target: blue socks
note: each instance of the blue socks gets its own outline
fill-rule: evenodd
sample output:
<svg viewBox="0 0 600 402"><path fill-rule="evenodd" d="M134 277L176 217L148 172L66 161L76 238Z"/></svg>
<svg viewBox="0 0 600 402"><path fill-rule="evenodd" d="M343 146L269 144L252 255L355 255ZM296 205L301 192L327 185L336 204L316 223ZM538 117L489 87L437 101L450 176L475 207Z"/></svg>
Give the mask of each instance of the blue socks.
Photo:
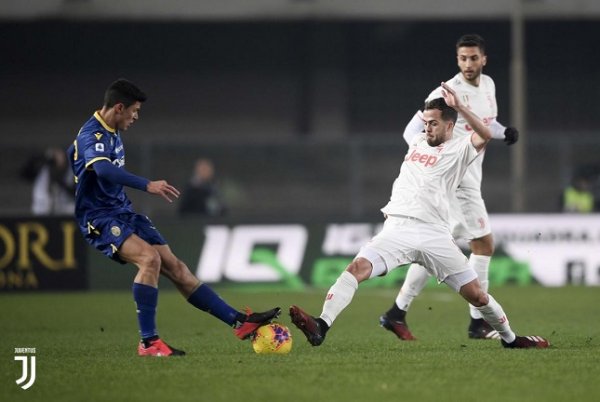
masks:
<svg viewBox="0 0 600 402"><path fill-rule="evenodd" d="M137 309L137 314L141 338L146 339L158 336L156 325L156 311L158 296L158 289L151 286L138 283L134 283L132 288L133 292L133 296ZM202 284L199 288L194 291L187 300L193 306L214 316L230 326L234 326L238 321L242 321L246 316L230 306L222 299L206 284Z"/></svg>
<svg viewBox="0 0 600 402"><path fill-rule="evenodd" d="M245 316L230 306L222 299L206 284L201 284L189 297L187 301L195 307L214 316L230 326L233 326Z"/></svg>
<svg viewBox="0 0 600 402"><path fill-rule="evenodd" d="M158 289L151 286L134 282L132 289L135 303L136 303L138 320L141 338L145 339L157 336L156 323L155 319L158 295Z"/></svg>

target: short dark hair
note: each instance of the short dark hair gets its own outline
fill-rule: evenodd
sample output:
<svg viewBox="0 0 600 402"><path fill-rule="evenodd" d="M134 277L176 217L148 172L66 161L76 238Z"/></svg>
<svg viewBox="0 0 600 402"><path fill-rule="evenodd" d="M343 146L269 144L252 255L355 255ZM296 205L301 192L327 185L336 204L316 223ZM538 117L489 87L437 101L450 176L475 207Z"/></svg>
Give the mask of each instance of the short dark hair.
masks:
<svg viewBox="0 0 600 402"><path fill-rule="evenodd" d="M146 101L147 95L131 82L123 78L121 78L111 83L105 92L104 99L104 106L111 107L121 102L127 108L137 101L142 102Z"/></svg>
<svg viewBox="0 0 600 402"><path fill-rule="evenodd" d="M440 110L443 121L451 121L456 124L458 114L455 109L447 105L444 98L440 98L436 98L429 101L425 103L424 110Z"/></svg>
<svg viewBox="0 0 600 402"><path fill-rule="evenodd" d="M456 44L456 49L463 47L478 47L483 55L486 53L486 49L485 40L480 35L476 34L465 34L459 38Z"/></svg>

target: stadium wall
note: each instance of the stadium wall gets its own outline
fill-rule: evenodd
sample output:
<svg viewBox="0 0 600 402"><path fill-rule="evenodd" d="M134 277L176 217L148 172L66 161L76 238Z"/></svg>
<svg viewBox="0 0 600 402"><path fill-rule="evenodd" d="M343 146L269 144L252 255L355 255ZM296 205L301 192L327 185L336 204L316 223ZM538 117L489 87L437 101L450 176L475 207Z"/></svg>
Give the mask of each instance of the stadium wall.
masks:
<svg viewBox="0 0 600 402"><path fill-rule="evenodd" d="M202 281L223 286L232 286L247 289L274 290L300 290L307 287L328 288L355 255L361 246L380 230L381 222L332 221L307 221L285 220L254 222L208 221L200 219L170 220L154 220L175 252ZM572 285L600 286L600 215L552 215L548 214L530 215L499 214L490 216L496 242L496 250L490 269L490 286L516 285L523 286L534 284L552 287ZM89 248L89 262L90 284L92 289L128 289L135 272L134 267L115 264ZM366 287L373 286L399 288L405 276L405 269L396 269L386 276L360 285ZM163 278L161 287L171 288ZM432 278L428 286L437 286Z"/></svg>
<svg viewBox="0 0 600 402"><path fill-rule="evenodd" d="M69 217L1 217L0 222L0 292L42 291L65 290L88 290L88 268L87 257L88 251L75 221Z"/></svg>
<svg viewBox="0 0 600 402"><path fill-rule="evenodd" d="M380 230L382 222L277 220L254 222L195 219L158 219L154 221L175 252L203 282L225 286L233 286L253 289L300 290L307 287L328 288L365 243ZM538 284L553 287L571 285L599 286L600 280L600 215L529 215L498 214L490 216L496 243L496 250L490 269L490 286ZM72 218L0 218L0 292L103 289L129 289L136 270L133 266L114 263L86 244ZM406 269L396 269L386 276L361 285L398 288L404 279ZM163 279L160 288L173 289L172 285ZM433 278L428 285L436 286Z"/></svg>

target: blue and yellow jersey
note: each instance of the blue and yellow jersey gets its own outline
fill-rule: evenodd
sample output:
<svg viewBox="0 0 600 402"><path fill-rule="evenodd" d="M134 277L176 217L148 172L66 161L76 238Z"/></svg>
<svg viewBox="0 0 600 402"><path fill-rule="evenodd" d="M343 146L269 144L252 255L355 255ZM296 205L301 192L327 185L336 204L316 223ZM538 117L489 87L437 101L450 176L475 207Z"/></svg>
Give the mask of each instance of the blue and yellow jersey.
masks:
<svg viewBox="0 0 600 402"><path fill-rule="evenodd" d="M124 212L132 212L131 203L124 190L123 185L112 183L97 176L92 166L96 162L105 160L122 169L125 164L125 154L119 131L107 125L98 112L95 112L93 116L82 126L74 142L69 148L67 152L72 169L75 176L76 188L76 209L75 214L81 226L85 225L97 216L109 214L118 214Z"/></svg>

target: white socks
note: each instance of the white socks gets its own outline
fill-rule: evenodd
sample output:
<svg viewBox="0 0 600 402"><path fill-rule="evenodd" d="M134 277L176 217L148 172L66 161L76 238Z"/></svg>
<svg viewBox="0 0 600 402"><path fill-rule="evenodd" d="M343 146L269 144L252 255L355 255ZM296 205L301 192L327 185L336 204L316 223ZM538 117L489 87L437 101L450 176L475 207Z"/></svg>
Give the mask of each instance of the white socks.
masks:
<svg viewBox="0 0 600 402"><path fill-rule="evenodd" d="M328 326L331 326L333 322L337 317L350 303L358 287L358 283L355 277L347 271L344 271L338 278L332 287L328 291L320 318L326 322Z"/></svg>
<svg viewBox="0 0 600 402"><path fill-rule="evenodd" d="M408 311L410 305L416 296L419 295L425 286L430 276L428 272L421 264L413 263L409 268L404 282L400 291L396 299L396 304L401 310Z"/></svg>
<svg viewBox="0 0 600 402"><path fill-rule="evenodd" d="M469 265L474 269L477 274L482 290L487 293L489 286L488 274L491 257L489 256L471 254L469 260ZM475 319L479 319L483 318L481 314L478 309L473 306L469 304L469 308L471 317Z"/></svg>
<svg viewBox="0 0 600 402"><path fill-rule="evenodd" d="M475 307L485 320L493 328L498 332L500 336L505 342L510 343L514 341L516 337L515 333L511 329L507 318L500 304L488 293L489 302L488 304L480 307Z"/></svg>

